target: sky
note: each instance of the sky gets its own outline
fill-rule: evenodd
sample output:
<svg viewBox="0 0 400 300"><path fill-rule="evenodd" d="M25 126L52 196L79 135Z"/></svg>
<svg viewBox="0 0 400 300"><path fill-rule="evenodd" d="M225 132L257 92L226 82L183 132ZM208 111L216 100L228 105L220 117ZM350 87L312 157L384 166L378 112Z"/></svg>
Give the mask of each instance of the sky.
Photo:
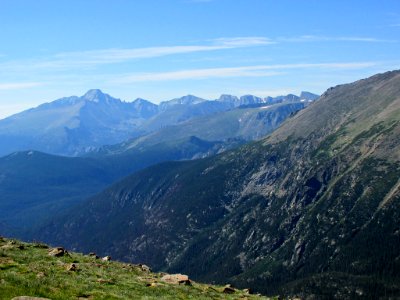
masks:
<svg viewBox="0 0 400 300"><path fill-rule="evenodd" d="M382 72L400 68L400 0L212 0L67 0L0 0L0 118L65 96L82 95L88 90L95 88L125 101L132 101L139 97L156 103L189 94L209 99L216 99L222 94L244 95L253 94L261 97L308 91L320 94L330 87L364 78Z"/></svg>

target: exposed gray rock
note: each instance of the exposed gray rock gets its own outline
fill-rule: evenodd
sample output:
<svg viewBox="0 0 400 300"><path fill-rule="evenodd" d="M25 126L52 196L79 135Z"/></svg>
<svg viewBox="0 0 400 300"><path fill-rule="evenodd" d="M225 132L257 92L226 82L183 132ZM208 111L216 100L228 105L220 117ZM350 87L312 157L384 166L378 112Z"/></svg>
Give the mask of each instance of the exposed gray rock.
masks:
<svg viewBox="0 0 400 300"><path fill-rule="evenodd" d="M162 277L161 280L167 283L174 284L180 284L187 285L191 285L191 281L190 281L188 276L187 275L179 274L167 274Z"/></svg>
<svg viewBox="0 0 400 300"><path fill-rule="evenodd" d="M48 255L50 256L59 257L63 256L68 253L64 248L60 247L56 247L54 248L49 250L49 251Z"/></svg>

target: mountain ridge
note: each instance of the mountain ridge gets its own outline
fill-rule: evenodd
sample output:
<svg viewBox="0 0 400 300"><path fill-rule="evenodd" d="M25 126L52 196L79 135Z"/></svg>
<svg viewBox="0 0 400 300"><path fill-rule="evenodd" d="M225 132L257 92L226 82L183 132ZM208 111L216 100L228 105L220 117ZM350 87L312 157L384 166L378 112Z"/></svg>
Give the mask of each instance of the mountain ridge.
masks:
<svg viewBox="0 0 400 300"><path fill-rule="evenodd" d="M239 146L251 140L259 138L275 129L286 119L305 107L304 103L297 102L285 104L276 104L265 107L243 108L236 108L228 111L190 119L175 125L167 126L157 131L123 143L91 149L85 155L78 157L65 157L52 155L30 150L22 151L0 158L0 191L2 195L0 203L0 222L4 222L2 233L26 239L31 237L30 231L46 220L48 215L64 210L82 201L86 198L100 191L121 178L151 165L165 161L174 160L189 160L211 156ZM179 116L184 117L187 109L192 110L185 105ZM145 101L139 99L135 103ZM85 99L80 101L89 101Z"/></svg>
<svg viewBox="0 0 400 300"><path fill-rule="evenodd" d="M175 125L194 118L220 113L236 108L237 104L206 100L190 95L162 102L159 106L147 100L138 98L132 102L124 102L105 93L98 89L92 89L80 97L74 96L62 98L49 103L42 104L35 108L30 109L0 120L0 138L5 142L0 145L0 156L17 151L23 151L31 149L58 155L76 156L83 155L98 147L115 144L154 132L166 126Z"/></svg>
<svg viewBox="0 0 400 300"><path fill-rule="evenodd" d="M198 279L209 281L228 280L240 286L249 286L267 294L282 294L289 297L315 297L319 299L346 299L361 298L374 299L381 295L399 295L400 264L397 258L400 241L398 237L400 193L398 179L400 175L399 149L400 119L400 71L378 74L368 79L329 89L318 102L301 111L263 140L203 160L160 164L146 169L115 184L80 206L78 214L70 214L42 229L42 238L55 242L62 240L77 249L95 248L100 252L105 251L127 261L140 259L159 269L188 272ZM118 233L115 228L125 228L124 233ZM107 228L101 228L104 223L109 224Z"/></svg>

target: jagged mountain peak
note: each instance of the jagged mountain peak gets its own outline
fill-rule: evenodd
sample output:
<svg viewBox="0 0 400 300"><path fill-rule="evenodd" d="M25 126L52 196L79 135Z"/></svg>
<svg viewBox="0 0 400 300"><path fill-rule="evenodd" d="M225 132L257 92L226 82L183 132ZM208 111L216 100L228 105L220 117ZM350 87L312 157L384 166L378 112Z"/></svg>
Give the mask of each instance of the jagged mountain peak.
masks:
<svg viewBox="0 0 400 300"><path fill-rule="evenodd" d="M248 94L240 97L240 104L241 106L246 105L251 105L264 103L264 100L262 98L252 95Z"/></svg>
<svg viewBox="0 0 400 300"><path fill-rule="evenodd" d="M189 104L201 102L206 101L205 99L198 97L194 95L189 94L179 98L182 102L182 104Z"/></svg>
<svg viewBox="0 0 400 300"><path fill-rule="evenodd" d="M193 104L201 102L206 101L205 99L198 97L194 95L189 94L178 98L170 99L172 100L163 101L162 103L181 104Z"/></svg>
<svg viewBox="0 0 400 300"><path fill-rule="evenodd" d="M158 112L158 105L155 104L147 100L141 98L137 98L131 103L133 107L142 117L147 118L148 118L157 114Z"/></svg>
<svg viewBox="0 0 400 300"><path fill-rule="evenodd" d="M226 111L239 107L278 103L274 101L267 103L261 98L251 95L246 95L239 98L232 95L223 95L216 101L210 101L190 94L167 101L162 102L158 105L144 99L138 98L132 102L126 102L113 97L99 89L91 89L81 96L65 97L22 112L0 121L0 136L5 141L0 148L0 154L6 154L19 150L34 149L54 154L71 155L77 155L88 152L95 147L121 142L125 139L135 138L139 136L159 129L163 127L180 123L198 117Z"/></svg>
<svg viewBox="0 0 400 300"><path fill-rule="evenodd" d="M244 99L250 99L262 101L262 98L258 97L254 95L248 94L242 96L239 98Z"/></svg>
<svg viewBox="0 0 400 300"><path fill-rule="evenodd" d="M238 99L238 97L233 95L227 94L222 94L217 100L222 102L226 102L237 101Z"/></svg>
<svg viewBox="0 0 400 300"><path fill-rule="evenodd" d="M300 98L305 100L312 101L317 100L315 99L319 98L319 95L306 91L302 91L300 94Z"/></svg>
<svg viewBox="0 0 400 300"><path fill-rule="evenodd" d="M145 107L146 107L158 110L158 105L155 104L150 101L147 100L142 98L138 98L131 102L131 103L136 110L141 109Z"/></svg>
<svg viewBox="0 0 400 300"><path fill-rule="evenodd" d="M154 104L148 100L141 98L136 98L132 103L142 104L147 103L145 104L149 103Z"/></svg>
<svg viewBox="0 0 400 300"><path fill-rule="evenodd" d="M190 94L184 96L179 98L175 98L171 100L161 102L159 106L160 110L162 111L170 108L171 107L178 105L193 105L201 103L206 101L208 101L204 99Z"/></svg>
<svg viewBox="0 0 400 300"><path fill-rule="evenodd" d="M120 102L122 101L120 100L112 97L108 94L104 93L99 89L90 89L89 91L84 94L81 98L88 101L98 103L108 103L117 101Z"/></svg>

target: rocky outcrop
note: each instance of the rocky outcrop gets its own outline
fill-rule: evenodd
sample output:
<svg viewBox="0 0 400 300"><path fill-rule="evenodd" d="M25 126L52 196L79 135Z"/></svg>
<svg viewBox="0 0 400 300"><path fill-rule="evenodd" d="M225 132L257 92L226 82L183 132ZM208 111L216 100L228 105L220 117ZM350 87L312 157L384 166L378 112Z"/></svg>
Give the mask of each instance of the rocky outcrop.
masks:
<svg viewBox="0 0 400 300"><path fill-rule="evenodd" d="M148 266L144 264L138 264L138 266L142 271L147 272L151 272L151 268Z"/></svg>
<svg viewBox="0 0 400 300"><path fill-rule="evenodd" d="M191 281L190 281L188 276L187 275L177 274L167 274L162 277L161 276L161 280L167 283L174 284L180 284L187 285L191 285Z"/></svg>
<svg viewBox="0 0 400 300"><path fill-rule="evenodd" d="M67 272L68 271L72 271L73 272L78 270L77 264L73 263L70 264L69 263L66 267Z"/></svg>
<svg viewBox="0 0 400 300"><path fill-rule="evenodd" d="M69 253L63 248L61 247L55 247L57 248L53 248L49 250L48 255L51 256L60 257L65 255Z"/></svg>

